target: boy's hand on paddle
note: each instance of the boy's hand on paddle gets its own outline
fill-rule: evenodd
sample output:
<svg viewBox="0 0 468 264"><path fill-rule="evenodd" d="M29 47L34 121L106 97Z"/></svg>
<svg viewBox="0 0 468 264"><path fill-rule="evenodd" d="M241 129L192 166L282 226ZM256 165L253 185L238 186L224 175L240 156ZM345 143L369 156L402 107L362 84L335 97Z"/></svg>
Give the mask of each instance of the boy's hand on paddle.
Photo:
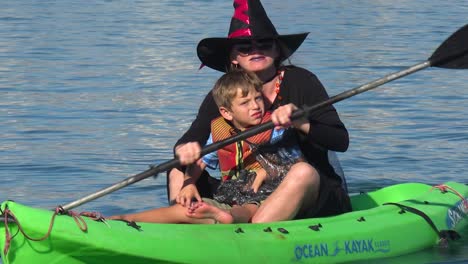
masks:
<svg viewBox="0 0 468 264"><path fill-rule="evenodd" d="M259 189L265 180L267 176L265 169L261 169L256 172L256 176L254 181L252 184L251 188L253 189L254 193L257 193Z"/></svg>
<svg viewBox="0 0 468 264"><path fill-rule="evenodd" d="M186 165L191 164L198 160L200 157L201 152L201 148L198 142L188 142L190 143L183 144L176 147L175 152L175 153L179 160L181 164L182 165Z"/></svg>
<svg viewBox="0 0 468 264"><path fill-rule="evenodd" d="M190 183L183 187L179 193L176 198L176 202L181 205L185 207L189 207L191 204L193 199L195 199L199 202L203 202L197 188L194 183Z"/></svg>

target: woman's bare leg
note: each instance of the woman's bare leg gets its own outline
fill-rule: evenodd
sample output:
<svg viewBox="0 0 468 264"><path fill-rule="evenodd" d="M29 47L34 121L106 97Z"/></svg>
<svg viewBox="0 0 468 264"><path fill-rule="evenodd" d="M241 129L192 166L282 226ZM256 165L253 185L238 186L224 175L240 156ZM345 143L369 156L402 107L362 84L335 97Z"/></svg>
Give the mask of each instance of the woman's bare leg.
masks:
<svg viewBox="0 0 468 264"><path fill-rule="evenodd" d="M174 204L177 196L182 188L184 181L184 173L178 169L174 168L169 171L168 178L168 182L169 198L170 204Z"/></svg>
<svg viewBox="0 0 468 264"><path fill-rule="evenodd" d="M131 214L119 215L108 217L105 219L116 220L121 220L139 222L164 223L181 223L204 224L212 224L214 223L213 219L208 218L204 219L200 218L193 218L186 215L188 208L184 207L179 204L175 204L175 205L167 207L152 209L145 211Z"/></svg>
<svg viewBox="0 0 468 264"><path fill-rule="evenodd" d="M278 187L262 204L252 219L253 223L269 222L276 221L289 220L294 218L300 210L313 206L317 200L320 186L320 178L318 172L309 164L305 162L301 162L292 166L290 170L283 181Z"/></svg>
<svg viewBox="0 0 468 264"><path fill-rule="evenodd" d="M234 219L234 223L246 223L250 222L252 218L258 210L259 206L255 204L245 204L241 206L234 206L231 210L231 215L232 215Z"/></svg>

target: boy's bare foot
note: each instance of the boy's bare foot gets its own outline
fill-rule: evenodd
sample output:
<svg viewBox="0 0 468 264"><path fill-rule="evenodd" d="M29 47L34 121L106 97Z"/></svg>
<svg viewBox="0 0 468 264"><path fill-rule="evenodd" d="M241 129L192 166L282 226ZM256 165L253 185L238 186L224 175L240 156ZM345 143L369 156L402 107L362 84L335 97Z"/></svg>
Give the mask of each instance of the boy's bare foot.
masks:
<svg viewBox="0 0 468 264"><path fill-rule="evenodd" d="M215 206L202 202L198 202L191 205L186 214L188 217L202 219L210 218L220 223L227 224L233 223L234 220L231 214Z"/></svg>

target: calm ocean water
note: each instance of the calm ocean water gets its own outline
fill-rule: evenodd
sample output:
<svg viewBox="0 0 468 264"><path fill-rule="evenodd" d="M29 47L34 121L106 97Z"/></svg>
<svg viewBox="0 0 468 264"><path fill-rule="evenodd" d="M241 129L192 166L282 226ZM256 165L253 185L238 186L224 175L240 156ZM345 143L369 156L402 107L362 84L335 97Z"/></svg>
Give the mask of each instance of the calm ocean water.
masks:
<svg viewBox="0 0 468 264"><path fill-rule="evenodd" d="M9 199L36 207L50 208L73 201L147 169L149 164L157 164L172 158L172 146L192 121L203 98L220 74L207 68L198 71L199 62L194 49L203 37L226 36L232 11L232 1L199 0L195 1L164 0L116 1L95 1L89 2L64 0L60 1L4 1L0 14L0 200ZM351 192L365 191L396 183L413 181L436 184L451 180L468 184L468 71L430 68L392 82L372 91L350 98L335 105L350 132L351 144L348 151L339 155ZM307 68L316 73L327 88L331 96L426 60L444 39L467 22L468 1L404 1L316 1L304 0L294 1L264 0L265 8L280 33L312 32L292 59L292 63ZM77 208L77 210L99 210L105 215L141 210L166 205L165 175L140 182ZM431 249L387 262L391 263L468 262L468 229L464 239L447 250Z"/></svg>

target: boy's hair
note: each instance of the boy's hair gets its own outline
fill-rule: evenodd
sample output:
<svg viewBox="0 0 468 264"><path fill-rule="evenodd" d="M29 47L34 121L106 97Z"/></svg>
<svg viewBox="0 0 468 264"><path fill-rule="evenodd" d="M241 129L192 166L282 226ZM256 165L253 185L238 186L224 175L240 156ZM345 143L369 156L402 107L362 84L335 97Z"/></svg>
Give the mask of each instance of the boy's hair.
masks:
<svg viewBox="0 0 468 264"><path fill-rule="evenodd" d="M255 91L260 92L262 91L263 83L257 76L254 72L248 72L244 70L236 69L237 70L232 70L220 77L215 84L212 90L212 94L216 103L218 107L224 107L230 110L231 108L233 99L236 97L238 89L240 89L242 93L242 96L245 96L254 88Z"/></svg>

